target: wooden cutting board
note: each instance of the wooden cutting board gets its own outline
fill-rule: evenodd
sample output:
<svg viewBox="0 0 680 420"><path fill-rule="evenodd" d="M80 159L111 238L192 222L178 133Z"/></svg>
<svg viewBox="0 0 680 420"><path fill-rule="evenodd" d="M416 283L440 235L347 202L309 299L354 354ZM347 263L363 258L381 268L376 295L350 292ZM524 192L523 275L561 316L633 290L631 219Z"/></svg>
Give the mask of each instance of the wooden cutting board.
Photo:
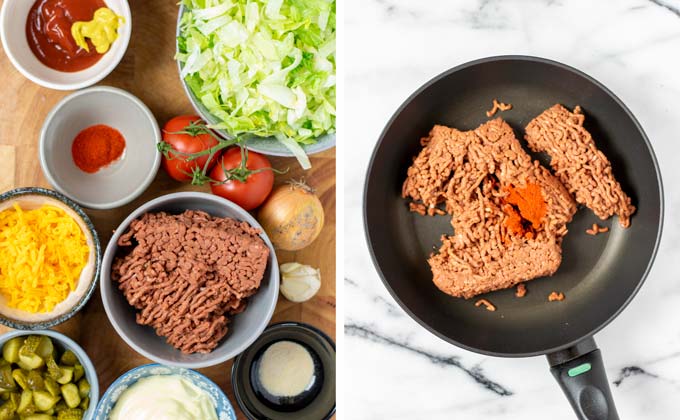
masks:
<svg viewBox="0 0 680 420"><path fill-rule="evenodd" d="M132 12L132 37L126 54L114 72L100 83L125 89L138 97L151 109L161 126L173 116L194 112L182 89L174 59L176 19L178 7L174 1L160 0L130 1ZM42 88L26 79L14 69L3 50L0 54L0 78L4 92L0 100L0 193L13 188L31 186L50 187L40 168L38 154L38 137L45 116L58 101L69 93ZM299 262L321 268L322 286L315 298L302 304L294 304L280 296L272 322L299 321L311 324L321 329L334 339L336 319L335 288L336 279L335 242L335 148L312 157L312 169L304 172L293 158L271 158L272 165L278 169L290 168L286 175L276 175L276 183L282 183L288 179L304 177L317 191L325 210L325 226L320 236L312 246L297 252L276 252L279 262ZM150 362L126 345L111 326L103 308L99 293L95 293L84 309L71 319L54 329L67 334L83 347L96 366L102 394L117 377L132 368ZM85 210L96 226L104 249L113 231L125 217L144 202L167 193L190 190L209 191L208 187L196 187L175 182L161 169L153 183L142 196L126 206L111 210ZM231 385L231 361L200 371L217 383L228 395L238 414L239 419L245 418L236 404ZM8 328L0 327L0 332L5 332Z"/></svg>

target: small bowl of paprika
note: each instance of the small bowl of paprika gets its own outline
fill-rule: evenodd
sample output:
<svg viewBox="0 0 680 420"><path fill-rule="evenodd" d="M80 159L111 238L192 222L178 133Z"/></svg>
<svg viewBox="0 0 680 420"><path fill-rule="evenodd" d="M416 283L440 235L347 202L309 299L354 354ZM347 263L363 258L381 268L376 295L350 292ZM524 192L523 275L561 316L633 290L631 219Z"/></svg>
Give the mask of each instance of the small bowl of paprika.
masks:
<svg viewBox="0 0 680 420"><path fill-rule="evenodd" d="M160 130L153 115L146 105L137 98L124 90L103 86L98 86L76 92L62 99L49 113L43 125L40 135L39 150L41 167L47 179L54 188L82 206L95 209L111 209L125 205L141 195L154 179L160 165L161 157L156 145L160 140Z"/></svg>

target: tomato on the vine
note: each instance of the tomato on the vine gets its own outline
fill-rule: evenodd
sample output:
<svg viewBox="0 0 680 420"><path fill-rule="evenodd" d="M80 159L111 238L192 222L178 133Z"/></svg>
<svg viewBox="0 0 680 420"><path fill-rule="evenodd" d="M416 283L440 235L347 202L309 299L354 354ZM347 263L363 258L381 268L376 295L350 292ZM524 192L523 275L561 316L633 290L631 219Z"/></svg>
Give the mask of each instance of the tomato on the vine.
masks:
<svg viewBox="0 0 680 420"><path fill-rule="evenodd" d="M195 170L203 168L209 158L208 153L188 161L188 155L208 150L218 144L218 140L208 132L199 116L191 115L184 115L173 118L167 122L162 131L162 140L172 147L163 155L162 165L170 177L178 181L192 181L192 174ZM208 170L214 166L217 160L215 156L208 164Z"/></svg>
<svg viewBox="0 0 680 420"><path fill-rule="evenodd" d="M224 152L210 172L210 176L215 182L211 183L212 192L233 202L247 210L251 210L261 205L271 192L274 182L274 175L269 161L265 156L255 152L244 150L243 154L248 157L244 168L242 168L242 152L240 147L231 147Z"/></svg>

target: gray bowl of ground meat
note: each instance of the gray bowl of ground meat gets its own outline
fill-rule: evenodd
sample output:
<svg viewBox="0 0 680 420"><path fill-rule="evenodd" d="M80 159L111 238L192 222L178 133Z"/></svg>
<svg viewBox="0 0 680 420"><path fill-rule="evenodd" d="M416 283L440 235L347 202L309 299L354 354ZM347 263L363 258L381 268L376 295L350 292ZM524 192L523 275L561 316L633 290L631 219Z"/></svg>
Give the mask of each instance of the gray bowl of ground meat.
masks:
<svg viewBox="0 0 680 420"><path fill-rule="evenodd" d="M251 345L267 326L273 314L279 291L279 270L273 246L256 220L247 212L232 202L210 194L195 192L180 192L159 197L144 204L127 217L116 230L108 244L103 257L100 288L105 310L110 321L123 340L143 356L161 364L194 369L216 365L234 357Z"/></svg>

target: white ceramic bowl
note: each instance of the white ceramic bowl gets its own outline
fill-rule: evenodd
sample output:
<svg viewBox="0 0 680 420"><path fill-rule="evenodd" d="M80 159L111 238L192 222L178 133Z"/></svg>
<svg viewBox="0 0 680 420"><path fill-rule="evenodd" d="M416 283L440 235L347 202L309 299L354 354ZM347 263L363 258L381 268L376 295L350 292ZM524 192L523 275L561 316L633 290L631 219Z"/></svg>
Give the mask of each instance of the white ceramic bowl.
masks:
<svg viewBox="0 0 680 420"><path fill-rule="evenodd" d="M251 345L264 330L273 316L279 293L279 274L277 258L270 240L255 218L246 211L234 203L218 196L200 192L178 192L159 197L144 204L132 212L115 230L107 246L102 260L100 289L103 305L109 320L122 339L142 356L164 365L194 369L209 367L222 363L238 355ZM132 221L146 213L163 211L173 214L179 214L186 210L202 210L213 216L226 217L248 222L252 226L261 230L260 236L270 250L267 268L258 292L249 298L245 311L231 318L228 327L228 334L212 352L188 354L182 353L167 343L165 338L158 336L152 327L140 325L136 322L137 310L130 305L116 283L111 278L111 268L117 255L128 250L119 249L118 240L128 229Z"/></svg>
<svg viewBox="0 0 680 420"><path fill-rule="evenodd" d="M45 120L40 134L39 147L40 162L43 172L52 186L65 195L83 206L96 209L109 209L119 207L130 202L141 194L153 180L159 168L161 156L157 149L157 144L160 140L160 130L152 113L138 98L123 90L111 87L97 86L76 92L62 99L50 112ZM124 136L126 143L124 154L118 161L92 174L84 172L75 165L72 156L72 142L81 130L96 124L104 124L116 129Z"/></svg>
<svg viewBox="0 0 680 420"><path fill-rule="evenodd" d="M109 51L93 66L78 72L62 72L51 68L42 63L32 52L27 41L26 30L26 23L29 12L35 2L31 0L5 0L0 11L0 36L4 50L15 68L24 76L35 83L48 88L60 90L75 90L93 85L108 75L120 62L128 46L131 34L132 23L129 5L127 0L105 0L106 5L117 14L124 17L125 23L119 27L118 37L112 45Z"/></svg>

